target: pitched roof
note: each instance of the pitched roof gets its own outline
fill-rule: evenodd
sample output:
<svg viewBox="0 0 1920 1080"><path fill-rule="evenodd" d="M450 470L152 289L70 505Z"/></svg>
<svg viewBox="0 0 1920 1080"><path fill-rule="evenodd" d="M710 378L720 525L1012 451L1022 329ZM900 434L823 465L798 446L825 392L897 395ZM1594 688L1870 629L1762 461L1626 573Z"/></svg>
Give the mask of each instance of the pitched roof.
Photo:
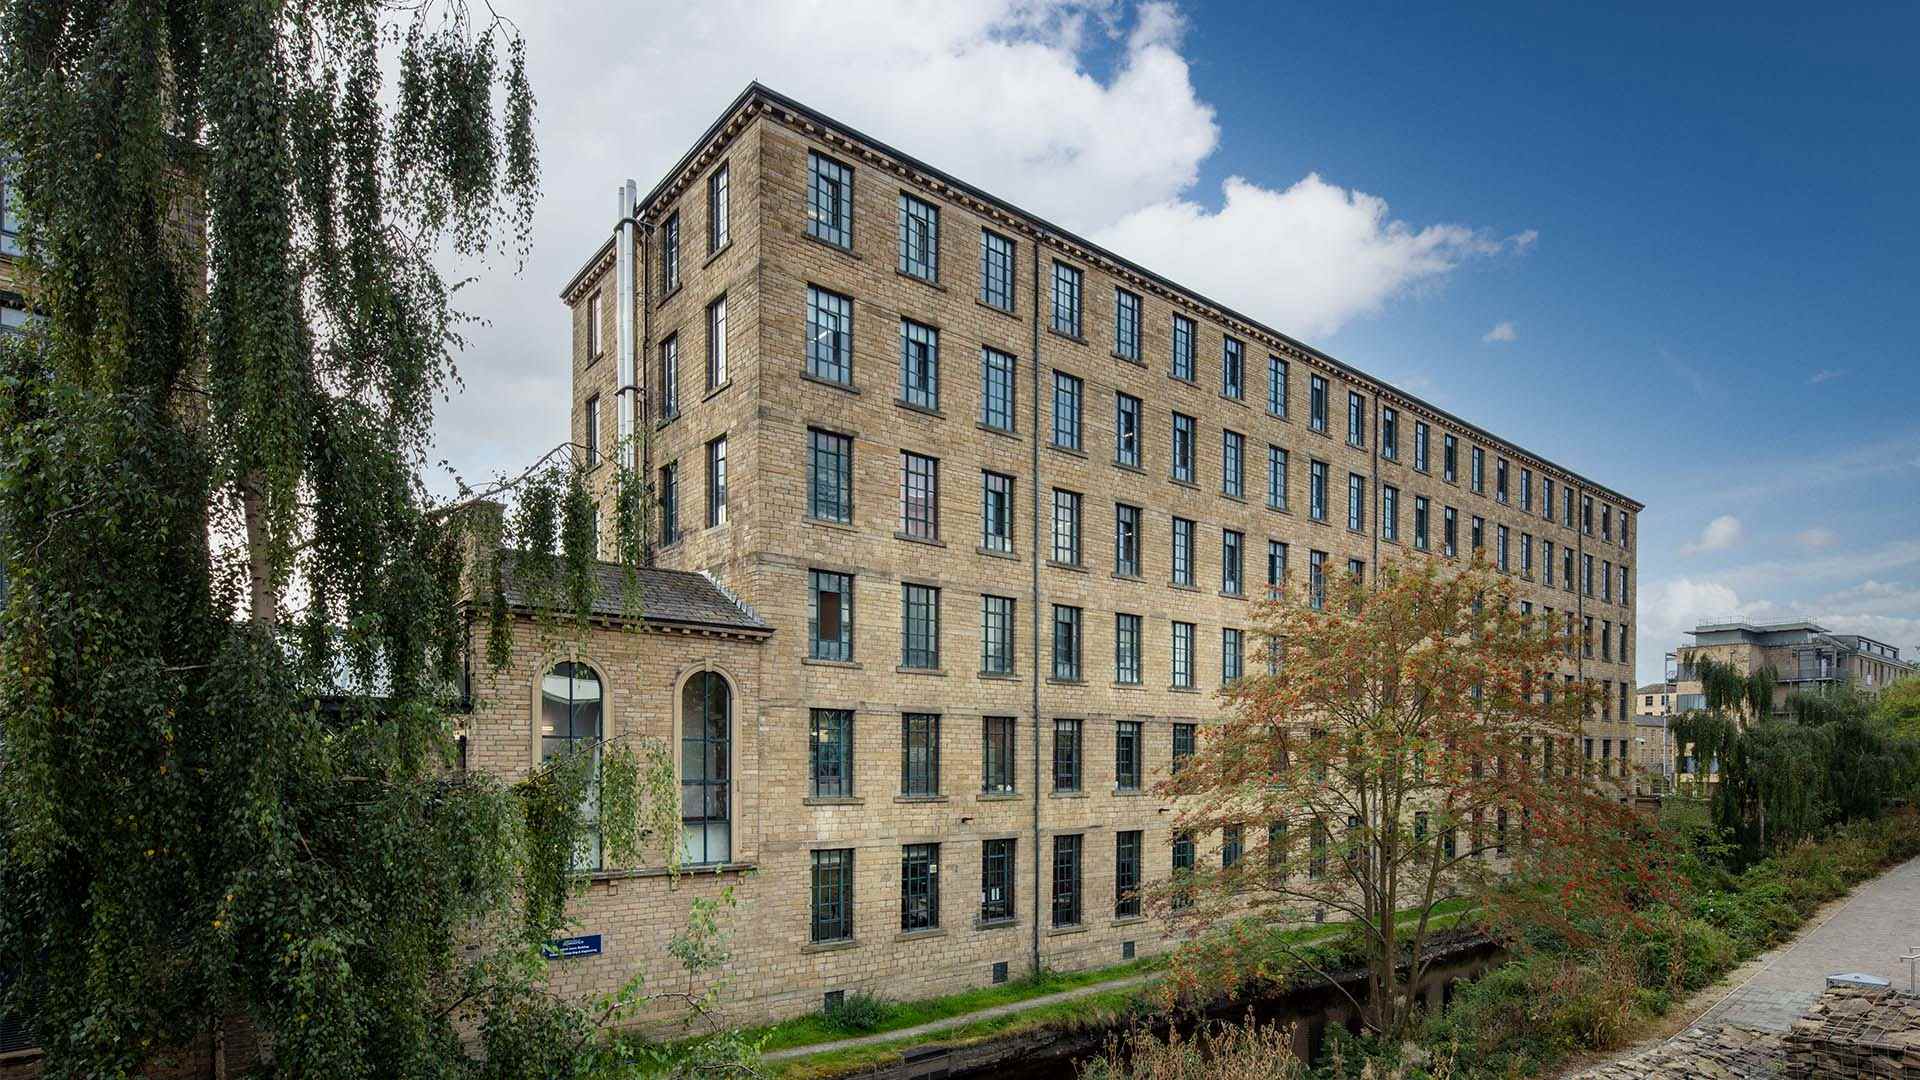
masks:
<svg viewBox="0 0 1920 1080"><path fill-rule="evenodd" d="M650 623L702 626L762 633L771 632L771 627L705 575L692 572L643 567L636 570L641 620ZM591 610L593 615L611 618L627 617L623 594L624 571L619 563L596 562L594 567L595 589ZM519 577L513 552L501 552L501 579L508 606L521 609L536 609L549 606L532 596L531 590Z"/></svg>

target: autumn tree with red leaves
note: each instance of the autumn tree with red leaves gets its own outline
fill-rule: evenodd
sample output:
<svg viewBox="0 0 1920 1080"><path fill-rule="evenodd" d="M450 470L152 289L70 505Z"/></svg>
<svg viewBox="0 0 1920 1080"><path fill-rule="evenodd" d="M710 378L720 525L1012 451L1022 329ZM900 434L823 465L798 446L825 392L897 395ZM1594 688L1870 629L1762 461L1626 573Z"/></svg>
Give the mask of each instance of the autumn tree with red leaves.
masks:
<svg viewBox="0 0 1920 1080"><path fill-rule="evenodd" d="M1612 783L1593 776L1581 753L1582 721L1598 703L1596 689L1580 679L1574 642L1518 602L1512 579L1478 562L1460 570L1424 559L1383 566L1373 582L1332 574L1263 603L1254 640L1266 650L1265 674L1251 674L1221 692L1232 708L1222 722L1204 728L1199 747L1157 790L1175 801L1176 875L1156 892L1161 907L1192 936L1248 915L1292 923L1319 913L1348 920L1368 953L1368 993L1356 1005L1374 1032L1396 1038L1405 1032L1426 975L1436 907L1452 896L1481 895L1498 879L1530 877L1539 886L1525 893L1567 896L1563 913L1628 902L1631 890L1647 886L1631 868L1641 831Z"/></svg>

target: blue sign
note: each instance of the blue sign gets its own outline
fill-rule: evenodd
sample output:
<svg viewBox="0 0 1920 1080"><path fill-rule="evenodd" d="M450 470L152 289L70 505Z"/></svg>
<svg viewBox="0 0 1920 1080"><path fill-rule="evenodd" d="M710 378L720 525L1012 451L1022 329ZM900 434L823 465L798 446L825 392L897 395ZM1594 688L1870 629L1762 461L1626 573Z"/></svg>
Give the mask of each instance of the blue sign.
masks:
<svg viewBox="0 0 1920 1080"><path fill-rule="evenodd" d="M567 959L598 955L602 953L602 936L597 934L563 938L549 942L542 947L543 953L548 960Z"/></svg>

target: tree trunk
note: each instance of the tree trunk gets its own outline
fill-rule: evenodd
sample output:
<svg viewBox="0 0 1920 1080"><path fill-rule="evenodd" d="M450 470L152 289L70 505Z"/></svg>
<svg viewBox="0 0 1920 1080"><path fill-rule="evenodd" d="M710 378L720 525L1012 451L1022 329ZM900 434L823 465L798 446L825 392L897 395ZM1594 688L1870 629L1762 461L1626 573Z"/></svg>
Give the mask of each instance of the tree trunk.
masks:
<svg viewBox="0 0 1920 1080"><path fill-rule="evenodd" d="M244 521L246 536L249 589L249 620L257 627L272 628L278 621L277 591L274 585L264 498L261 493L262 478L257 470L248 473L241 486Z"/></svg>

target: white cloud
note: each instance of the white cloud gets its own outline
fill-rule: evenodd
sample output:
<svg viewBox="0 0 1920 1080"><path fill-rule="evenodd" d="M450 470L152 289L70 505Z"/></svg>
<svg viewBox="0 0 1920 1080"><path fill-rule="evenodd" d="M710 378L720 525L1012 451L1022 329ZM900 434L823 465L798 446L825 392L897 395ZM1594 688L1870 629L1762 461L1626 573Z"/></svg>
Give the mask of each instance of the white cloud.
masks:
<svg viewBox="0 0 1920 1080"><path fill-rule="evenodd" d="M639 19L625 0L493 0L492 7L515 21L527 40L545 190L536 217L533 253L520 276L490 267L456 298L462 309L492 321L473 330L459 366L469 388L442 407L435 450L473 476L530 462L565 435L570 396L569 323L555 294L613 226L616 185L629 176L648 189L750 80L757 79L887 142L1299 336L1325 335L1413 287L1438 281L1464 260L1532 248L1538 236L1530 231L1503 240L1458 223L1417 225L1391 219L1385 200L1323 181L1320 177L1229 180L1217 212L1191 200L1199 169L1221 140L1213 107L1198 97L1183 48L1184 16L1173 3L1118 0L832 0L723 0L655 8Z"/></svg>
<svg viewBox="0 0 1920 1080"><path fill-rule="evenodd" d="M1833 530L1823 527L1813 527L1798 532L1795 536L1796 541L1809 549L1818 549L1831 546L1837 539L1837 535Z"/></svg>
<svg viewBox="0 0 1920 1080"><path fill-rule="evenodd" d="M1807 382L1813 386L1840 377L1846 373L1842 370L1836 369L1821 369L1812 375Z"/></svg>
<svg viewBox="0 0 1920 1080"><path fill-rule="evenodd" d="M1331 335L1352 319L1378 310L1386 301L1448 273L1465 260L1525 249L1533 243L1532 233L1502 239L1464 225L1439 224L1416 227L1392 218L1384 198L1331 184L1315 173L1280 191L1235 175L1222 184L1223 203L1217 212L1183 197L1140 208L1095 236L1105 245L1302 338Z"/></svg>
<svg viewBox="0 0 1920 1080"><path fill-rule="evenodd" d="M1489 330L1483 337L1483 342L1490 343L1508 343L1517 340L1517 331L1514 323L1510 321L1502 321Z"/></svg>
<svg viewBox="0 0 1920 1080"><path fill-rule="evenodd" d="M1720 515L1707 524L1698 540L1682 546L1681 554L1690 555L1727 550L1740 542L1744 534L1742 523L1737 517L1730 515Z"/></svg>

